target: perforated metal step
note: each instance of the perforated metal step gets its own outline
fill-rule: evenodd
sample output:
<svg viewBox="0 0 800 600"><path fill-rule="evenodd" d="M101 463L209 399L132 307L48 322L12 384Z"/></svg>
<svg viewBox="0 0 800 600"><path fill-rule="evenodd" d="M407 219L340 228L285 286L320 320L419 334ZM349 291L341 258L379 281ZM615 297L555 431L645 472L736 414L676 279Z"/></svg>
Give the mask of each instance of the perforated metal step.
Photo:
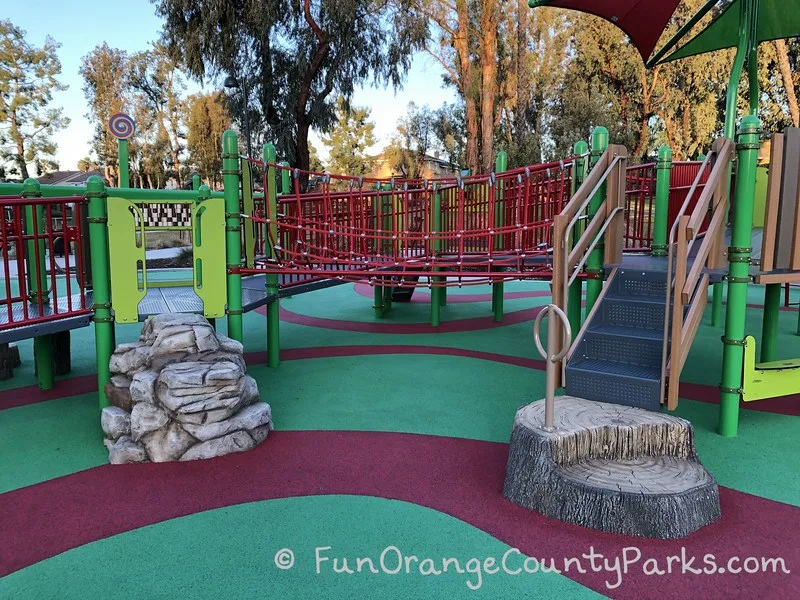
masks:
<svg viewBox="0 0 800 600"><path fill-rule="evenodd" d="M603 331L588 330L572 358L598 359L635 365L643 365L660 368L662 360L662 341L661 337L645 336L639 336L637 331L634 335L623 333L630 328L624 328L622 333L612 327L608 327ZM641 330L654 332L657 330Z"/></svg>
<svg viewBox="0 0 800 600"><path fill-rule="evenodd" d="M635 298L626 299L613 297L606 297L602 301L598 311L598 316L603 324L608 324L639 329L663 330L665 314L665 305L664 300Z"/></svg>
<svg viewBox="0 0 800 600"><path fill-rule="evenodd" d="M570 362L566 377L566 391L568 395L598 401L632 406L656 411L660 409L660 367L654 367L594 359L578 359Z"/></svg>
<svg viewBox="0 0 800 600"><path fill-rule="evenodd" d="M660 410L660 387L666 293L666 273L662 271L647 271L620 268L581 339L566 369L566 386L568 394L592 400L626 405L653 410Z"/></svg>

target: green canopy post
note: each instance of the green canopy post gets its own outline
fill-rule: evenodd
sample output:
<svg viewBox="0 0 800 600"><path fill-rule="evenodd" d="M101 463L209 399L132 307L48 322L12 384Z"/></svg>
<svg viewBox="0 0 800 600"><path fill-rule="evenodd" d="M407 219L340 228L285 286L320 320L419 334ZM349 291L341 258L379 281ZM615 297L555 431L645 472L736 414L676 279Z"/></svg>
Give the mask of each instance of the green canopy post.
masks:
<svg viewBox="0 0 800 600"><path fill-rule="evenodd" d="M723 339L723 357L719 420L719 433L726 437L735 437L738 429L739 404L742 385L747 299L747 290L750 279L749 269L751 252L752 217L755 194L755 185L760 128L760 122L756 116L748 115L741 122L737 146L738 154L738 170L736 183L732 237L728 253L729 273L726 277L728 287L725 332Z"/></svg>

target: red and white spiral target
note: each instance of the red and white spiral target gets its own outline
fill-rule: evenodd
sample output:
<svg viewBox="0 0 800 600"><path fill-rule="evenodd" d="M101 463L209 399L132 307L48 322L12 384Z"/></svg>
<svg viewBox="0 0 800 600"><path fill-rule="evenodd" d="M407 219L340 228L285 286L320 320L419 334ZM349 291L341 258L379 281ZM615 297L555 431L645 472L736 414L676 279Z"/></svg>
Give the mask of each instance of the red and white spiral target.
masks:
<svg viewBox="0 0 800 600"><path fill-rule="evenodd" d="M118 139L128 139L134 135L136 128L134 120L128 115L124 113L116 113L110 117L108 124L111 134Z"/></svg>

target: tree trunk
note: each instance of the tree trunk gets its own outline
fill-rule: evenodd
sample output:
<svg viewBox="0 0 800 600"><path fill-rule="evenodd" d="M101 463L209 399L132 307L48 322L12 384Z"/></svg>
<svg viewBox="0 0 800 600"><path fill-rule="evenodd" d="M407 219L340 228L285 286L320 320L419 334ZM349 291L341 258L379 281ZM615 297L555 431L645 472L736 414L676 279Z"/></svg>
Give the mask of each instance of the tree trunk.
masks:
<svg viewBox="0 0 800 600"><path fill-rule="evenodd" d="M481 50L482 83L481 88L481 166L484 173L492 171L494 159L493 153L494 129L494 115L497 93L497 22L495 4L492 0L488 0L483 3L481 18L481 29L482 33Z"/></svg>
<svg viewBox="0 0 800 600"><path fill-rule="evenodd" d="M788 57L788 52L785 41L786 40L780 39L775 41L775 45L777 52L778 63L786 92L787 102L792 123L794 127L800 126L800 110L798 107L797 97L795 92L791 69Z"/></svg>
<svg viewBox="0 0 800 600"><path fill-rule="evenodd" d="M527 16L530 9L527 0L518 0L517 16L518 22L517 26L516 73L516 89L515 124L514 128L518 134L523 130L528 104L527 99L530 93L528 89L526 64L527 48Z"/></svg>
<svg viewBox="0 0 800 600"><path fill-rule="evenodd" d="M25 158L25 153L23 137L19 130L15 110L10 110L10 131L11 137L16 146L17 152L16 162L23 180L27 179L29 175Z"/></svg>
<svg viewBox="0 0 800 600"><path fill-rule="evenodd" d="M458 20L458 29L453 41L459 60L460 74L459 86L465 103L465 116L467 132L466 147L466 159L467 167L475 173L479 170L479 159L478 138L479 134L478 117L478 111L473 84L473 70L469 48L469 13L467 0L456 0L456 8Z"/></svg>

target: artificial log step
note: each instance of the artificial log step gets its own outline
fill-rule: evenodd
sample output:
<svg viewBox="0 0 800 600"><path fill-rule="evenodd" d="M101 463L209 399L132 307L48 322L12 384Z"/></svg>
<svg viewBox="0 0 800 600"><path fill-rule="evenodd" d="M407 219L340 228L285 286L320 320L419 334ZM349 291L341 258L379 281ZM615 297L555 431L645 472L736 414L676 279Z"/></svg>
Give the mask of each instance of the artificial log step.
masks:
<svg viewBox="0 0 800 600"><path fill-rule="evenodd" d="M720 508L717 483L696 457L692 426L688 421L676 417L626 406L596 402L570 396L562 396L555 399L555 432L544 431L544 399L528 405L517 411L512 434L503 496L514 503L553 518L608 532L662 539L681 538L718 519Z"/></svg>

